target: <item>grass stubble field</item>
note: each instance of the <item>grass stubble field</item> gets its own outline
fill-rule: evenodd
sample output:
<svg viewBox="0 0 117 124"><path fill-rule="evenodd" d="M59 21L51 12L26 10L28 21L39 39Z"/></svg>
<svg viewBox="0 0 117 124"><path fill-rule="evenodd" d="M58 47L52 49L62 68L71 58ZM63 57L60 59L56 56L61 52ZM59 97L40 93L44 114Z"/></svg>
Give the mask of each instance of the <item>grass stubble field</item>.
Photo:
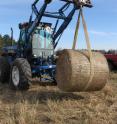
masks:
<svg viewBox="0 0 117 124"><path fill-rule="evenodd" d="M62 92L55 86L40 86L37 84L32 86L29 90L30 91L21 92L17 91L17 92L10 90L8 84L4 84L6 85L0 84L0 124L117 124L117 73L111 73L110 79L108 83L104 89L102 91L96 92L84 93L86 92L78 93L66 93Z"/></svg>

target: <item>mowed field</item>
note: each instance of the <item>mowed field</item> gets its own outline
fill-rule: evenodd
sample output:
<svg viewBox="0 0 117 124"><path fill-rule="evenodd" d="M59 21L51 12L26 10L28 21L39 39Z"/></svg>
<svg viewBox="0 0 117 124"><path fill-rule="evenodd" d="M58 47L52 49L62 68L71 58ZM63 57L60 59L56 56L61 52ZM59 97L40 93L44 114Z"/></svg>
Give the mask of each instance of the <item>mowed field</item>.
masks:
<svg viewBox="0 0 117 124"><path fill-rule="evenodd" d="M111 73L110 80L106 86L102 91L96 92L84 93L86 92L80 93L66 93L62 92L55 86L41 86L38 84L32 85L29 91L21 92L17 92L10 90L8 84L4 84L6 85L0 84L0 124L117 124L117 73Z"/></svg>

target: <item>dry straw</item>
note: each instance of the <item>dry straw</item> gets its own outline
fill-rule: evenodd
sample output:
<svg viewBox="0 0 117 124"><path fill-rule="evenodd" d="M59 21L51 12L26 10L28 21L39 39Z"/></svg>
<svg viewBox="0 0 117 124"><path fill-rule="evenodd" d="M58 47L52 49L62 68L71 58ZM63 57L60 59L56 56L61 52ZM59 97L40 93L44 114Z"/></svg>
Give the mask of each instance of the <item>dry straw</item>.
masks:
<svg viewBox="0 0 117 124"><path fill-rule="evenodd" d="M93 63L94 75L92 79L92 80L89 85L88 84L89 83L91 71L89 58L88 53L87 51L82 52L73 50L63 50L62 54L59 57L57 64L56 78L57 80L58 86L61 90L70 92L81 91L95 91L100 90L104 87L108 80L109 76L109 70L108 66L107 61L103 55L101 53L95 52L91 53L93 54ZM87 88L87 84L89 86Z"/></svg>

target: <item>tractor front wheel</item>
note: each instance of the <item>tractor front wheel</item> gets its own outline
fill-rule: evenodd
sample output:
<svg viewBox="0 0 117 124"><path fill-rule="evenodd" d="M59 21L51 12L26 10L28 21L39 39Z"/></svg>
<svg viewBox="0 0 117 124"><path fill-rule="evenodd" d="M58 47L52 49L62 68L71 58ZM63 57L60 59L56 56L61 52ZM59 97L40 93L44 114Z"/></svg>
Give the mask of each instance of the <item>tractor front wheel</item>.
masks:
<svg viewBox="0 0 117 124"><path fill-rule="evenodd" d="M17 90L25 90L29 89L30 81L30 80L32 77L31 69L30 65L27 60L22 58L19 58L15 60L11 68L10 83L11 88Z"/></svg>

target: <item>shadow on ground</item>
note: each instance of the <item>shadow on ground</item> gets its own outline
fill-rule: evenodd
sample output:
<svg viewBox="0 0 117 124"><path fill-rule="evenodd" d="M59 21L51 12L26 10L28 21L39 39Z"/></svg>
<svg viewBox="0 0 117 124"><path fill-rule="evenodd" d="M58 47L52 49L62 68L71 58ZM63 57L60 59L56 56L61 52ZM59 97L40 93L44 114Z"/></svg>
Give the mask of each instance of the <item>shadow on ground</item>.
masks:
<svg viewBox="0 0 117 124"><path fill-rule="evenodd" d="M68 99L73 100L81 100L85 98L83 96L72 93L60 92L62 91L56 90L56 87L51 89L51 85L49 89L49 90L45 87L44 86L40 88L40 91L39 89L26 91L23 92L10 90L8 86L9 85L4 85L4 87L0 86L0 101L1 101L5 104L11 104L9 103L13 104L12 103L16 104L17 103L26 101L31 104L34 104L38 102L41 103L46 104L48 100L57 101L70 100ZM40 87L39 85L38 87Z"/></svg>

